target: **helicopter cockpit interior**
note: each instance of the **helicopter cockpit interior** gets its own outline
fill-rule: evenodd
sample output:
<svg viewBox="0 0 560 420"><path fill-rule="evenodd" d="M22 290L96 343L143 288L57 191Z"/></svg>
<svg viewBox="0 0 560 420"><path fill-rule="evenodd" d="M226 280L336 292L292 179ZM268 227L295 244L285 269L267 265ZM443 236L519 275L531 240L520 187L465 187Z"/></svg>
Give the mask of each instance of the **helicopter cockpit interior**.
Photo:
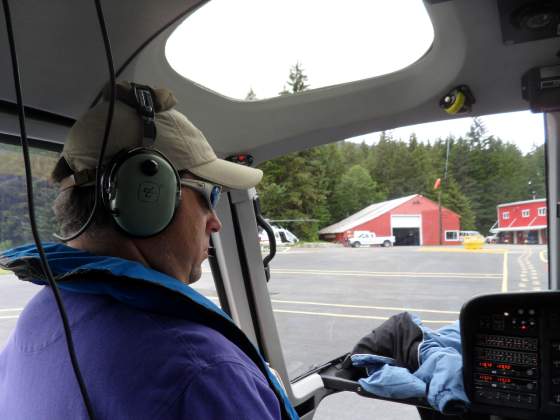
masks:
<svg viewBox="0 0 560 420"><path fill-rule="evenodd" d="M175 32L205 7L221 0L103 1L102 5L116 79L169 88L178 99L177 108L202 130L218 156L255 166L299 152L360 136L417 124L524 111L541 115L546 140L544 145L547 221L546 265L547 283L542 291L500 293L500 285L482 296L463 299L461 312L455 311L453 317L460 318L465 389L471 402L470 410L455 418L490 419L535 419L560 417L560 315L559 276L560 130L560 3L553 0L417 0L433 26L433 40L423 55L409 65L386 74L259 100L233 99L181 74L170 63L165 47ZM295 375L288 367L285 342L275 318L278 314L273 289L284 290L275 281L274 253L284 256L274 243L274 234L255 203L256 190L228 190L216 210L222 222L222 230L212 235L213 253L209 258L209 273L215 288L215 299L282 378L291 403L301 419L312 419L325 398L344 391L363 396L364 405L382 398L396 405L418 406L422 420L439 416L424 400L373 397L359 385L357 371L344 364L346 353L305 366ZM100 100L101 92L110 79L104 42L94 1L2 1L10 7L29 145L40 153L59 153L74 121ZM0 32L0 48L3 58L0 82L0 141L12 155L20 152L21 131L17 89L11 65L12 48L5 24ZM271 233L268 258L263 258L259 235L263 230ZM315 278L321 275L318 268L308 268L299 274ZM202 40L189 38L181 47L188 58L190 45ZM313 333L320 344L322 334L336 336L336 329ZM218 26L210 29L224 39L230 35ZM292 320L285 329L296 331L301 321ZM8 164L0 171L3 177L16 169ZM346 8L345 2L328 4L320 7ZM382 411L375 411L375 418L394 418ZM354 419L351 402L342 409ZM316 349L301 345L301 351L311 355ZM208 71L228 72L228 65ZM501 281L501 273L486 278ZM345 294L344 286L337 286L336 293ZM290 269L279 267L276 272L290 273ZM302 304L284 299L283 305ZM48 198L39 191L36 200ZM367 46L359 54L369 55ZM494 264L502 270L502 259ZM410 294L422 293L413 287ZM517 314L513 324L509 314Z"/></svg>

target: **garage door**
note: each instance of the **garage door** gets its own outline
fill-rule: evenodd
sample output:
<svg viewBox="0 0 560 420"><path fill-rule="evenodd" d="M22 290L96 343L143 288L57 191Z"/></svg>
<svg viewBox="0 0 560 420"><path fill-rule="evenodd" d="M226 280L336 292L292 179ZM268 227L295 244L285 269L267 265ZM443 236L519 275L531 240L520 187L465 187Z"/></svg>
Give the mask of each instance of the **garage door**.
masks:
<svg viewBox="0 0 560 420"><path fill-rule="evenodd" d="M421 222L421 217L418 215L392 215L391 218L392 235L395 236L395 246L417 245L421 244L420 232Z"/></svg>
<svg viewBox="0 0 560 420"><path fill-rule="evenodd" d="M421 228L421 216L417 215L418 216L405 215L407 216L393 215L391 217L391 224L392 228Z"/></svg>

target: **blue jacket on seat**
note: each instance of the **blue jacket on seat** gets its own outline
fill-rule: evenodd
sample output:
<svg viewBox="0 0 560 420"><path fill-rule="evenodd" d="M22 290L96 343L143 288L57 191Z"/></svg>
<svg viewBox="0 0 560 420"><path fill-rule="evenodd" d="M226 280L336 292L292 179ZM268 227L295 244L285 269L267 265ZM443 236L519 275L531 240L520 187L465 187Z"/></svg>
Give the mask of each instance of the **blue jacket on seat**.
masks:
<svg viewBox="0 0 560 420"><path fill-rule="evenodd" d="M419 368L413 372L402 366L394 359L390 357L371 354L353 354L351 358L354 366L366 368L368 377L360 379L359 382L363 389L373 394L388 398L425 398L434 409L447 414L464 412L469 405L469 401L464 390L462 370L462 360L459 321L434 331L423 325L419 317L409 313L412 320L422 332L422 340L418 347L418 360Z"/></svg>

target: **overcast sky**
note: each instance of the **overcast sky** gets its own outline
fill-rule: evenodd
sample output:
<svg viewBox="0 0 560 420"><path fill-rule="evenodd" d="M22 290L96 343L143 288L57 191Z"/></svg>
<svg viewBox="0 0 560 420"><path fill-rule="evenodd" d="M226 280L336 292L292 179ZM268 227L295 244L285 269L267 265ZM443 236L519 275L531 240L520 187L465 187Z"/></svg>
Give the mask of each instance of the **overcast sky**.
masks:
<svg viewBox="0 0 560 420"><path fill-rule="evenodd" d="M533 114L528 111L491 115L481 117L488 134L516 144L523 153L529 153L534 147L544 143L544 123L542 114ZM411 134L415 133L419 141L433 140L439 137L444 138L451 134L457 137L465 134L469 129L473 118L460 118L462 119L443 121L398 128L390 131L393 137L408 140ZM360 143L365 140L367 144L376 143L379 139L380 132L354 138L351 141Z"/></svg>
<svg viewBox="0 0 560 420"><path fill-rule="evenodd" d="M310 89L377 76L401 69L419 59L429 48L433 39L433 29L422 0L345 0L343 8L339 0L242 0L234 2L227 0L212 0L187 19L171 36L166 47L166 56L173 68L186 77L221 94L238 99L244 99L251 88L260 99L278 96L288 78L289 70L296 62L300 62L309 78ZM542 144L544 140L543 116L522 112L482 117L489 133L518 145L523 152L529 152L535 144ZM464 134L470 126L471 119L456 120L401 128L392 131L394 136L407 140L413 131L420 140ZM352 141L376 142L380 135L372 134Z"/></svg>

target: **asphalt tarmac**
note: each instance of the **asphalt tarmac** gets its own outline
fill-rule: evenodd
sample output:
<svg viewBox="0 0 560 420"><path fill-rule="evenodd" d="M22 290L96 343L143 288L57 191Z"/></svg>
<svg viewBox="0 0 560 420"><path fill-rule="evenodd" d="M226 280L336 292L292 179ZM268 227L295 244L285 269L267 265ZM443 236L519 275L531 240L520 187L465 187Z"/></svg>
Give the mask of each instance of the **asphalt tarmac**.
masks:
<svg viewBox="0 0 560 420"><path fill-rule="evenodd" d="M293 378L317 365L349 352L358 340L392 315L405 311L416 313L429 328L436 329L457 320L462 305L469 299L480 294L513 291L547 290L548 286L546 247L531 245L486 245L483 250L466 252L462 247L328 248L294 248L281 250L271 264L272 272L269 291L290 376ZM373 413L384 413L376 418L406 420L419 418L414 407L362 398L348 392L327 397L320 405L315 418L321 420L371 418ZM37 286L17 281L10 274L0 276L0 346L6 341L24 305L38 290ZM216 294L209 268L205 265L202 279L194 287L216 302Z"/></svg>

